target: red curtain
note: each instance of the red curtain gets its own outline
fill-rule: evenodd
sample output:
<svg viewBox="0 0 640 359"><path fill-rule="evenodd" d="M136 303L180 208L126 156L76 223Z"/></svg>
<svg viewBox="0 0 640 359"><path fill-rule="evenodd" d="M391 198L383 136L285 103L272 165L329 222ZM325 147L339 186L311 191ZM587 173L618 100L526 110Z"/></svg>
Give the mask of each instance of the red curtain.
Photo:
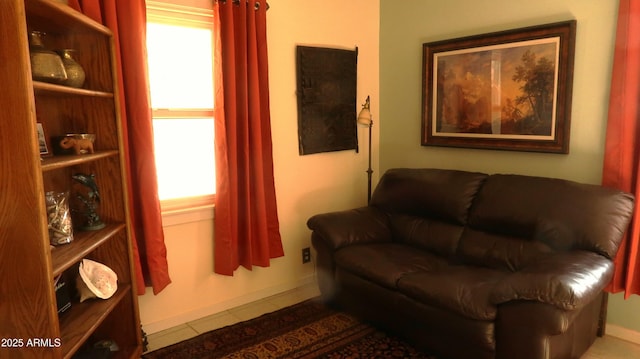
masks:
<svg viewBox="0 0 640 359"><path fill-rule="evenodd" d="M266 35L266 1L259 3L254 0L232 1L216 1L214 8L214 20L217 39L215 49L215 115L216 169L215 238L214 269L217 274L231 275L241 265L250 270L253 265L269 267L270 259L284 255L279 229L274 180L271 136Z"/></svg>
<svg viewBox="0 0 640 359"><path fill-rule="evenodd" d="M620 0L609 108L603 174L603 184L621 189L635 194L637 200L636 207L640 201L640 185L639 181L640 159L640 89L640 0ZM615 260L616 266L614 277L607 290L614 293L624 291L626 299L632 294L640 294L640 259L637 254L640 238L640 213L637 207L629 228Z"/></svg>
<svg viewBox="0 0 640 359"><path fill-rule="evenodd" d="M155 165L152 120L146 59L146 8L144 0L70 0L68 4L111 29L114 35L118 73L119 98L121 109L121 116L128 170L128 194L132 224L131 234L133 239L136 278L138 295L145 294L145 286L151 286L155 295L171 283L168 270Z"/></svg>

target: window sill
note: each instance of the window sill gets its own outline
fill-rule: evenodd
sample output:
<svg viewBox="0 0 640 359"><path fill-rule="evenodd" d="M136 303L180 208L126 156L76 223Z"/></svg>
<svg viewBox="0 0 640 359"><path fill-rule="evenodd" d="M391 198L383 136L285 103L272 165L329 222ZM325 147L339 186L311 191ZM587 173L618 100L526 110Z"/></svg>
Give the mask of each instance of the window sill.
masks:
<svg viewBox="0 0 640 359"><path fill-rule="evenodd" d="M182 201L162 201L162 215L163 227L173 226L200 221L212 220L214 217L214 210L215 206L212 197L208 197L203 199Z"/></svg>

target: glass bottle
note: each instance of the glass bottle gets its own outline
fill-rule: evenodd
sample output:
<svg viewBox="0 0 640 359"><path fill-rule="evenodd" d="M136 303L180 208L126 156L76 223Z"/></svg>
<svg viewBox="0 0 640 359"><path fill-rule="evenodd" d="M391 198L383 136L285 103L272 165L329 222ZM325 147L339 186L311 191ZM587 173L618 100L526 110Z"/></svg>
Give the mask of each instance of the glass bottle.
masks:
<svg viewBox="0 0 640 359"><path fill-rule="evenodd" d="M43 40L45 33L37 31L31 31L29 40L30 50L30 55L32 78L37 81L42 81L56 83L62 83L68 78L61 58L54 52L45 48Z"/></svg>

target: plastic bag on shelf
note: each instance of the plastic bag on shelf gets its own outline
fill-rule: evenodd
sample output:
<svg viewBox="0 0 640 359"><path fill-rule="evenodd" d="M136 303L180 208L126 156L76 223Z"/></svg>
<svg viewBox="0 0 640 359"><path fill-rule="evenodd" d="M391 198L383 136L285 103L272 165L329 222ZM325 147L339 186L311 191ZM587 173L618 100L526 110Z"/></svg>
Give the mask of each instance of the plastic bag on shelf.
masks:
<svg viewBox="0 0 640 359"><path fill-rule="evenodd" d="M69 205L69 192L56 192L50 191L45 194L46 207L48 219L49 240L52 245L57 245L69 243L73 240L73 232L71 216Z"/></svg>

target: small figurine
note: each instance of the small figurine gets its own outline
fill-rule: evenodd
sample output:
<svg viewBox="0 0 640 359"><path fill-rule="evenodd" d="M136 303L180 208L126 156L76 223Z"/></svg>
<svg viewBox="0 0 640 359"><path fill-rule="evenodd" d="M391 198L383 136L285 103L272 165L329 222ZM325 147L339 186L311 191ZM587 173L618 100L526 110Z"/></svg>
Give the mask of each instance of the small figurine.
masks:
<svg viewBox="0 0 640 359"><path fill-rule="evenodd" d="M85 218L85 225L79 228L85 230L97 230L105 227L105 224L101 220L96 210L100 202L100 194L96 183L94 174L90 174L76 173L71 178L84 187L84 191L76 193L76 197L83 205L83 210L74 210Z"/></svg>
<svg viewBox="0 0 640 359"><path fill-rule="evenodd" d="M94 153L93 143L90 139L86 139L69 137L64 137L59 143L60 148L66 150L73 149L76 155L90 153Z"/></svg>

